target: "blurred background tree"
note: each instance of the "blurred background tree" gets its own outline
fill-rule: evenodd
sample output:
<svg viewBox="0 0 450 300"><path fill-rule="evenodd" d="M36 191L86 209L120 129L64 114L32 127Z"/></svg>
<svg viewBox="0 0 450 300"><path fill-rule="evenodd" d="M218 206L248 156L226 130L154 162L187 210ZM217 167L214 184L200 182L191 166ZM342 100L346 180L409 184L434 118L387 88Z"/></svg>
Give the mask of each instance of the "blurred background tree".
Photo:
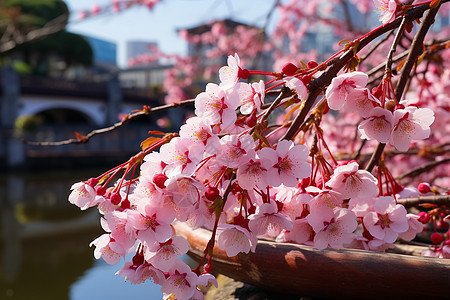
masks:
<svg viewBox="0 0 450 300"><path fill-rule="evenodd" d="M69 16L69 9L63 0L0 0L0 56L1 64L12 64L16 71L23 74L47 75L55 69L66 69L70 66L79 65L91 65L93 54L92 48L84 37L65 31Z"/></svg>

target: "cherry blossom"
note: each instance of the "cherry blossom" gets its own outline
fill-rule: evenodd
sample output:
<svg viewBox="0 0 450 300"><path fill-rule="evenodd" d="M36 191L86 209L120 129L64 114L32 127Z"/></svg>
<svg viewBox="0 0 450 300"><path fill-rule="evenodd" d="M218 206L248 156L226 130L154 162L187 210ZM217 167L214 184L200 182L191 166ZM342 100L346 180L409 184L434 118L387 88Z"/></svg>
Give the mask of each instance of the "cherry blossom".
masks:
<svg viewBox="0 0 450 300"><path fill-rule="evenodd" d="M366 85L368 79L368 75L362 72L351 72L342 74L334 78L331 83L328 87L326 91L326 96L328 105L331 109L338 110L342 109L346 104L347 100L354 101L352 98L359 97L359 94L357 88L364 88Z"/></svg>
<svg viewBox="0 0 450 300"><path fill-rule="evenodd" d="M165 170L167 174L191 174L196 168L198 163L201 159L201 152L202 146L195 144L191 143L187 140L180 137L175 137L167 144L162 145L160 150L161 160L168 165Z"/></svg>
<svg viewBox="0 0 450 300"><path fill-rule="evenodd" d="M221 86L228 87L233 86L238 82L242 75L242 70L240 64L240 59L239 57L236 53L234 56L230 55L227 60L228 66L224 66L219 69L219 77L221 82Z"/></svg>
<svg viewBox="0 0 450 300"><path fill-rule="evenodd" d="M246 253L250 251L254 252L257 244L256 235L252 235L248 230L238 225L228 224L221 224L218 229L218 246L221 250L225 250L228 256L231 257L236 255L241 252Z"/></svg>
<svg viewBox="0 0 450 300"><path fill-rule="evenodd" d="M131 226L137 232L137 236L141 241L147 245L152 245L156 241L162 243L166 242L172 235L172 229L171 224L175 217L175 212L170 206L156 207L151 205L147 205L142 209L142 212L132 210L127 212L127 218L128 226Z"/></svg>
<svg viewBox="0 0 450 300"><path fill-rule="evenodd" d="M341 193L343 197L354 198L354 197L365 198L373 197L377 196L379 191L376 178L371 174L364 170L359 170L359 166L357 162L353 161L345 165L338 166L334 171L334 173L330 179L326 184L334 190Z"/></svg>
<svg viewBox="0 0 450 300"><path fill-rule="evenodd" d="M293 226L292 221L290 220L282 214L278 213L277 210L276 205L268 203L264 203L257 209L256 213L250 216L249 226L250 230L258 236L265 235L271 237L275 237L280 234L282 230L292 230Z"/></svg>
<svg viewBox="0 0 450 300"><path fill-rule="evenodd" d="M384 24L392 22L395 18L398 10L398 0L376 0L377 10L379 13L379 20Z"/></svg>
<svg viewBox="0 0 450 300"><path fill-rule="evenodd" d="M146 248L146 252L144 254L146 260L154 266L164 272L168 272L176 263L176 259L187 252L189 249L189 245L187 241L183 237L177 236L173 236L172 238L163 243L157 242L150 246Z"/></svg>
<svg viewBox="0 0 450 300"><path fill-rule="evenodd" d="M240 112L245 115L248 115L255 111L259 112L261 110L261 106L264 102L265 88L264 81L260 80L259 82L255 82L250 84L244 83L237 83L234 89L234 91L240 99Z"/></svg>
<svg viewBox="0 0 450 300"><path fill-rule="evenodd" d="M317 223L315 218L308 218L308 221L316 233L314 240L314 248L323 249L330 247L337 249L342 248L345 243L351 242L356 235L353 233L357 227L356 217L352 211L344 208L337 208L339 207L333 209L334 215L330 218L326 219L321 222Z"/></svg>
<svg viewBox="0 0 450 300"><path fill-rule="evenodd" d="M212 132L211 127L203 122L202 118L196 117L192 117L187 120L185 124L181 126L180 131L180 137L193 143L202 145L207 148L210 149L209 152L212 153L219 147L219 138ZM199 151L200 149L195 150Z"/></svg>
<svg viewBox="0 0 450 300"><path fill-rule="evenodd" d="M247 134L244 134L240 136L234 135L226 135L220 139L221 148L217 151L217 161L222 164L228 167L232 168L236 168L246 163L255 158L255 151L254 149L256 144L251 136Z"/></svg>
<svg viewBox="0 0 450 300"><path fill-rule="evenodd" d="M282 140L277 145L276 150L267 147L262 149L259 153L263 166L267 168L268 175L270 179L270 184L275 187L281 184L291 187L297 186L298 179L309 177L311 174L311 166L306 161L309 155L309 151L305 145L294 145L293 141Z"/></svg>
<svg viewBox="0 0 450 300"><path fill-rule="evenodd" d="M90 246L94 245L96 248L94 251L94 256L96 259L103 258L107 263L112 265L118 263L121 257L126 255L125 249L118 243L108 234L103 234L98 238L92 242L91 242Z"/></svg>
<svg viewBox="0 0 450 300"><path fill-rule="evenodd" d="M98 199L96 198L97 194L93 187L85 182L79 182L72 185L71 189L72 191L69 196L69 202L78 206L80 209L85 210L90 207L94 206L98 203Z"/></svg>
<svg viewBox="0 0 450 300"><path fill-rule="evenodd" d="M134 258L132 262L126 262L123 268L116 272L116 275L123 277L132 284L139 284L143 283L147 280L152 280L156 284L161 284L165 278L163 272L150 264L144 261L141 263L134 263Z"/></svg>
<svg viewBox="0 0 450 300"><path fill-rule="evenodd" d="M390 196L383 196L376 199L374 205L374 211L364 216L363 223L372 236L376 238L384 241L387 243L393 243L398 237L399 233L405 232L409 228L406 209L402 206L395 203L395 199Z"/></svg>
<svg viewBox="0 0 450 300"><path fill-rule="evenodd" d="M181 175L181 174L170 178L167 182L167 192L169 192L172 200L175 205L184 208L191 207L197 203L200 199L200 195L203 194L205 187L199 182L195 179L189 176Z"/></svg>
<svg viewBox="0 0 450 300"><path fill-rule="evenodd" d="M285 85L285 86L295 91L297 95L300 100L305 101L307 98L308 94L308 90L304 83L299 79L295 77L286 77L285 79L284 77Z"/></svg>
<svg viewBox="0 0 450 300"><path fill-rule="evenodd" d="M386 143L390 140L391 136L391 132L394 125L394 118L393 114L389 111L380 107L376 107L370 111L369 116L366 120L362 121L358 127L362 139L374 139L381 143Z"/></svg>
<svg viewBox="0 0 450 300"><path fill-rule="evenodd" d="M180 260L168 273L168 277L162 282L161 286L161 290L163 293L168 295L173 294L175 295L175 299L182 300L186 300L190 298L194 295L198 281L198 276L192 272L189 266L188 266Z"/></svg>
<svg viewBox="0 0 450 300"><path fill-rule="evenodd" d="M407 151L412 140L421 140L429 137L430 133L430 126L434 120L434 114L432 110L428 108L418 108L409 106L404 109L399 109L394 111L394 124L389 141L398 151Z"/></svg>
<svg viewBox="0 0 450 300"><path fill-rule="evenodd" d="M226 93L224 89L215 84L208 83L206 87L206 91L199 94L195 99L195 114L201 118L205 124L212 125L221 125L225 128L229 127L234 124L237 118L235 111L240 104L239 97L229 97Z"/></svg>

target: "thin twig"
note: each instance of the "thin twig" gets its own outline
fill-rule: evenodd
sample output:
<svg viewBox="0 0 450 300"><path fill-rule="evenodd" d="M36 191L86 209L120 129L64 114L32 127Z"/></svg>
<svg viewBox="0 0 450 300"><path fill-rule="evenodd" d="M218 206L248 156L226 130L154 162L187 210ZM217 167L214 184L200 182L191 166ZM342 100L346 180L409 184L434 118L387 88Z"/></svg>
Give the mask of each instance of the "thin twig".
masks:
<svg viewBox="0 0 450 300"><path fill-rule="evenodd" d="M429 10L424 19L417 33L414 38L411 48L410 52L402 69L401 75L394 92L397 99L401 99L408 79L411 71L413 67L416 62L417 57L422 53L422 48L424 39L430 27L434 22L435 17L437 13L442 2L438 6ZM378 163L384 150L385 144L379 143L377 147L368 164L365 169L370 172L371 172ZM406 15L404 18L406 19Z"/></svg>
<svg viewBox="0 0 450 300"><path fill-rule="evenodd" d="M433 168L439 165L444 164L450 162L450 158L447 158L439 160L430 162L417 167L402 174L396 178L396 180L400 180L406 177L413 177L417 176L422 173L427 172L428 172Z"/></svg>
<svg viewBox="0 0 450 300"><path fill-rule="evenodd" d="M194 103L195 99L190 99L182 101L151 108L145 109L137 111L138 112L128 114L122 121L116 123L112 126L91 131L91 132L81 138L71 139L64 140L55 142L41 142L29 141L22 138L22 142L29 145L38 146L58 146L72 144L83 144L88 142L93 136L113 131L120 127L137 118L142 116L149 115L153 113L184 106L191 105Z"/></svg>
<svg viewBox="0 0 450 300"><path fill-rule="evenodd" d="M432 196L425 196L415 197L409 198L397 199L397 203L402 205L406 207L411 207L418 206L421 204L429 203L439 205L450 205L450 195L434 195Z"/></svg>

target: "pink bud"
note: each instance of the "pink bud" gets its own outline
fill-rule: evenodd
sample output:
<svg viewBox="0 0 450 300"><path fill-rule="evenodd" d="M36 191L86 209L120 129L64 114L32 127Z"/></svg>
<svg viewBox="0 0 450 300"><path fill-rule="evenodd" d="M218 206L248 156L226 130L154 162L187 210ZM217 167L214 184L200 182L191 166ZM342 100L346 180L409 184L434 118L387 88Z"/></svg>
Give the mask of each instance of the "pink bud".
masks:
<svg viewBox="0 0 450 300"><path fill-rule="evenodd" d="M159 174L155 174L152 181L158 187L162 189L166 187L165 185L165 181L169 178L164 174L160 173Z"/></svg>
<svg viewBox="0 0 450 300"><path fill-rule="evenodd" d="M312 69L318 66L318 63L314 61L310 61L307 63L307 67L310 69Z"/></svg>
<svg viewBox="0 0 450 300"><path fill-rule="evenodd" d="M418 188L419 192L422 193L427 193L431 192L431 185L428 183L420 183L417 188Z"/></svg>
<svg viewBox="0 0 450 300"><path fill-rule="evenodd" d="M243 79L247 79L249 76L250 75L248 70L247 69L243 69L239 68L238 75L239 78Z"/></svg>
<svg viewBox="0 0 450 300"><path fill-rule="evenodd" d="M110 200L112 204L117 205L121 202L121 197L119 193L115 193L111 195Z"/></svg>
<svg viewBox="0 0 450 300"><path fill-rule="evenodd" d="M285 75L290 76L291 76L295 75L298 69L298 67L291 63L287 63L282 67L282 71Z"/></svg>
<svg viewBox="0 0 450 300"><path fill-rule="evenodd" d="M436 232L431 235L431 241L435 244L440 244L444 239L442 235Z"/></svg>
<svg viewBox="0 0 450 300"><path fill-rule="evenodd" d="M218 198L219 194L219 189L218 191L217 187L209 186L206 189L205 193L205 197L209 200L211 201L215 201Z"/></svg>
<svg viewBox="0 0 450 300"><path fill-rule="evenodd" d="M430 215L426 212L421 212L418 214L419 218L418 221L424 224L427 224L428 223L430 219Z"/></svg>

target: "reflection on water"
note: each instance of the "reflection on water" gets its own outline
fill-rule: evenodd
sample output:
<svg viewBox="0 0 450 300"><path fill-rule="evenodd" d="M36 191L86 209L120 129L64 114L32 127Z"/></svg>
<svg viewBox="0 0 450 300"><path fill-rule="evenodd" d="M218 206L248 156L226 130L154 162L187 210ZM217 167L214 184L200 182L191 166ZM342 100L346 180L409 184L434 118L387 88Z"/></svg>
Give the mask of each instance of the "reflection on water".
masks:
<svg viewBox="0 0 450 300"><path fill-rule="evenodd" d="M40 300L67 299L75 300L94 299L127 299L131 297L138 297L144 299L163 299L159 286L148 283L137 286L125 283L123 278L113 275L122 265L110 266L101 260L96 261L93 256L93 248L89 248L89 243L103 233L99 224L99 216L95 208L83 212L67 201L70 185L97 173L95 172L81 173L55 172L46 174L10 175L0 177L0 299Z"/></svg>

